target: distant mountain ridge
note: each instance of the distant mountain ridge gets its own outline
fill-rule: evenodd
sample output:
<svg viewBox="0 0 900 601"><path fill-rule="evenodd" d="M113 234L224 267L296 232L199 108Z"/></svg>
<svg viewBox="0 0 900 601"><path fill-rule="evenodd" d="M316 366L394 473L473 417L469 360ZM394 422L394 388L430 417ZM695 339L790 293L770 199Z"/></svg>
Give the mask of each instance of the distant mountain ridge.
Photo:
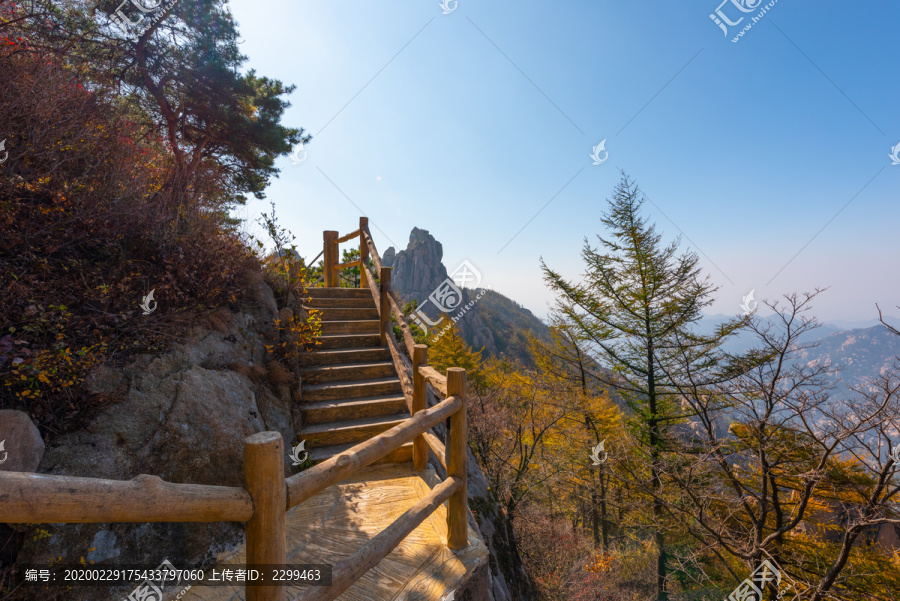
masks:
<svg viewBox="0 0 900 601"><path fill-rule="evenodd" d="M794 362L812 365L828 362L841 369L841 380L846 387L867 388L877 376L891 369L900 353L900 338L874 319L864 321L837 321L827 323L805 335L800 341L819 345L796 354ZM499 292L476 288L461 288L462 299L458 306L463 307L482 295L457 323L461 336L475 351L483 348L485 357L516 359L527 365L533 364L527 350L526 331L542 339L549 339L549 327L530 311ZM431 321L437 321L442 311L428 298L445 283L450 275L443 263L443 246L426 230L414 227L406 249L398 251L392 247L385 250L382 259L384 266L393 268L392 287L406 301L415 300ZM756 341L752 333L744 332L727 341L723 347L727 352L738 353L748 350ZM734 317L718 314L704 316L697 325L700 333L711 333L717 325ZM900 330L900 318L886 317L888 323ZM839 389L836 394L850 394L846 389Z"/></svg>
<svg viewBox="0 0 900 601"><path fill-rule="evenodd" d="M876 319L862 321L838 321L827 323L803 336L800 341L805 344L813 343L817 346L795 353L793 364L817 365L830 364L840 369L840 379L846 388L869 389L873 381L880 375L892 369L900 355L900 337L889 330ZM723 346L724 350L734 353L744 352L757 342L753 334L746 332L732 338ZM711 333L715 326L732 317L720 314L704 317L700 322L699 332ZM893 327L900 329L900 319L888 316L884 320ZM847 389L841 388L834 393L845 396L851 394ZM841 325L862 326L848 329Z"/></svg>
<svg viewBox="0 0 900 601"><path fill-rule="evenodd" d="M462 298L457 307L464 307L477 299L473 306L463 314L456 324L462 337L474 350L484 349L483 356L499 358L518 359L527 365L532 363L527 351L526 330L539 338L549 338L549 330L547 325L527 309L493 289L476 288L461 288ZM386 267L392 267L391 283L393 288L404 301L417 301L419 307L433 323L441 316L441 310L429 297L447 283L448 271L442 262L443 254L442 245L428 231L415 227L411 233L407 249L398 251L392 247L385 250L382 257L382 264ZM460 309L451 311L451 316L456 315ZM434 329L438 329L445 324L440 324Z"/></svg>

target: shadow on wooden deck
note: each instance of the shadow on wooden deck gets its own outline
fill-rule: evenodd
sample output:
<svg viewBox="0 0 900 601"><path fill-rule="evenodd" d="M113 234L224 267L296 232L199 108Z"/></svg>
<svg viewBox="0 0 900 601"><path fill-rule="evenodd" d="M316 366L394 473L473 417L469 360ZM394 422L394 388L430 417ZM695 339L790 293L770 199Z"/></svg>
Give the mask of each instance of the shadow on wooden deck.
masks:
<svg viewBox="0 0 900 601"><path fill-rule="evenodd" d="M429 492L439 481L432 469L416 474L409 463L367 467L352 478L330 487L287 513L287 559L289 564L331 564L350 556ZM487 563L488 551L476 533L468 527L469 548L455 553L447 549L447 513L445 502L383 560L337 599L341 601L439 601L462 584L480 567ZM194 587L182 597L181 601L244 601L243 586ZM215 569L246 562L243 545L231 556L219 562ZM307 587L288 587L287 599L292 600Z"/></svg>

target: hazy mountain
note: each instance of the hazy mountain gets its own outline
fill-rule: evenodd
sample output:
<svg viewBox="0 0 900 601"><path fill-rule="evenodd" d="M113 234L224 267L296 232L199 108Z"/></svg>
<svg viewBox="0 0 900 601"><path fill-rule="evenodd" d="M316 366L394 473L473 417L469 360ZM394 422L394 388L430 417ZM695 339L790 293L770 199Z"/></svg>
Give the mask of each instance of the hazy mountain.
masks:
<svg viewBox="0 0 900 601"><path fill-rule="evenodd" d="M840 378L846 387L867 389L878 376L890 370L897 362L896 358L900 353L900 337L881 325L867 328L839 331L828 335L818 340L818 347L799 352L798 362L810 365L830 363L841 369Z"/></svg>
<svg viewBox="0 0 900 601"><path fill-rule="evenodd" d="M530 311L507 297L493 290L485 290L476 307L483 323L491 330L495 344L494 356L520 360L527 365L532 363L527 351L526 331L539 338L544 339L549 338L549 327Z"/></svg>
<svg viewBox="0 0 900 601"><path fill-rule="evenodd" d="M875 319L863 321L835 320L809 332L800 338L801 343L817 343L816 347L804 350L795 356L795 362L809 365L829 363L841 369L840 378L847 387L865 387L879 375L891 368L900 352L900 336L891 332ZM745 351L758 342L753 334L746 332L732 338L723 347L727 352L737 353ZM716 326L732 317L719 314L705 317L700 321L698 331L710 334ZM900 330L900 319L886 315L885 321ZM849 394L848 390L842 390L839 394ZM862 327L846 328L857 324Z"/></svg>

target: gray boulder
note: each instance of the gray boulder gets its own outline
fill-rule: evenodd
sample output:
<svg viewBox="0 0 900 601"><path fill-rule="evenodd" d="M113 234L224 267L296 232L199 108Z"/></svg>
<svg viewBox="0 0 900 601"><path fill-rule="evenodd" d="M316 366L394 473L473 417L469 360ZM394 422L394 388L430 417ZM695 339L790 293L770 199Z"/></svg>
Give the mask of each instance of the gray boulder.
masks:
<svg viewBox="0 0 900 601"><path fill-rule="evenodd" d="M0 410L0 471L29 472L35 472L44 456L45 446L38 430L28 414L13 410Z"/></svg>

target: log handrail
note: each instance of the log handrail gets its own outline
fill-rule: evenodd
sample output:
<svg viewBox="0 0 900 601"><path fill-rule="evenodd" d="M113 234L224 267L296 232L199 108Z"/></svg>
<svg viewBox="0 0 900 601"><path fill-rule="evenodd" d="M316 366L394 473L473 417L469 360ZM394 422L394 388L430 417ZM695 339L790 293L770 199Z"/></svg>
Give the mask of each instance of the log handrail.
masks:
<svg viewBox="0 0 900 601"><path fill-rule="evenodd" d="M374 244L374 243L367 226L360 234L365 238L366 245L369 251L370 257L373 262L376 272L380 272L382 265L381 259Z"/></svg>
<svg viewBox="0 0 900 601"><path fill-rule="evenodd" d="M3 492L3 500L0 505L3 523L34 523L37 512L42 523L165 522L190 522L247 521L252 517L254 508L250 494L242 488L191 484L178 484L166 482L156 476L140 475L128 481L15 472L0 472L0 488Z"/></svg>
<svg viewBox="0 0 900 601"><path fill-rule="evenodd" d="M397 319L404 338L408 356L412 356L413 350L416 343L409 327L397 302L393 295L389 295L392 312Z"/></svg>
<svg viewBox="0 0 900 601"><path fill-rule="evenodd" d="M415 389L414 381L419 366L414 367L415 361L410 362L405 356L398 352L396 346L388 340L388 344L397 373L401 376L401 382L411 413L417 410L415 392L411 399L408 389ZM421 458L416 461L415 456L422 453L415 448L420 449L427 445L442 465L446 468L446 447L433 432L429 432L430 437L423 436L414 440L414 462L416 469L424 469L424 463ZM427 364L427 346L423 345L416 345L410 329L395 297L391 289L388 296L390 300L392 313L403 333L408 357L414 357L414 347L423 346L426 350L426 358L423 365ZM368 222L360 220L360 246L366 248L376 273L380 274L384 267L368 227ZM443 396L447 396L446 379L434 370L434 374L425 370L430 377L426 382L426 386L430 385ZM373 295L379 314L382 315L379 291L375 285L367 265L365 270L369 278L369 288ZM427 395L423 387L421 408L425 408ZM413 379L413 386L407 383L409 379ZM402 374L410 374L405 379Z"/></svg>
<svg viewBox="0 0 900 601"><path fill-rule="evenodd" d="M447 546L453 549L463 548L466 544L466 517L468 513L466 476L467 447L465 398L466 378L465 370L458 368L449 368L445 377L427 364L427 345L417 345L390 285L390 269L384 268L367 223L360 223L361 248L364 242L382 285L377 292L373 284L369 286L377 305L381 323L381 339L389 349L412 415L427 411L427 388L429 384L443 397L461 396L464 406L449 420L446 446L432 431L426 431L414 438L413 458L415 470L424 469L427 459L426 445L445 468L448 477L457 477L463 480L461 489L452 495L448 510L448 525L452 524ZM399 353L385 305L389 304L391 313L402 331L407 354ZM368 266L364 266L369 278Z"/></svg>
<svg viewBox="0 0 900 601"><path fill-rule="evenodd" d="M397 321L403 335L405 344L407 348L407 355L411 357L415 344L415 340L403 314L396 296L393 290L389 290L389 295L392 313ZM369 255L373 263L376 273L380 273L383 268L383 264L372 239L366 222L366 226L360 228L361 234L361 238L365 239L366 246Z"/></svg>
<svg viewBox="0 0 900 601"><path fill-rule="evenodd" d="M447 378L439 373L436 369L430 366L420 366L418 369L420 374L425 378L427 382L440 392L442 395L447 396Z"/></svg>
<svg viewBox="0 0 900 601"><path fill-rule="evenodd" d="M293 601L329 601L350 587L370 569L375 566L445 501L452 497L465 483L459 478L451 476L433 488L431 492L404 513L388 527L362 546L358 552L334 565L332 573L332 585L328 587L311 587L297 597Z"/></svg>
<svg viewBox="0 0 900 601"><path fill-rule="evenodd" d="M356 267L360 266L360 260L353 260L346 262L337 264L335 267L337 269L343 269L351 267Z"/></svg>
<svg viewBox="0 0 900 601"><path fill-rule="evenodd" d="M360 230L358 229L346 235L336 239L336 243L342 243L354 238L358 237L360 234Z"/></svg>
<svg viewBox="0 0 900 601"><path fill-rule="evenodd" d="M409 374L413 372L408 358L399 350L398 345L391 332L386 338L386 344L391 354L407 403L407 407L412 410L413 384Z"/></svg>
<svg viewBox="0 0 900 601"><path fill-rule="evenodd" d="M243 469L245 486L253 500L254 510L252 517L247 521L245 530L246 542L246 560L248 564L265 565L286 565L286 513L285 509L287 490L284 474L284 464L285 450L281 433L269 431L255 434L246 439L243 455ZM283 584L276 586L246 585L247 601L283 601L286 589Z"/></svg>
<svg viewBox="0 0 900 601"><path fill-rule="evenodd" d="M458 397L450 397L426 411L419 413L384 432L287 479L287 509L294 507L328 487L351 476L360 469L383 457L458 411L464 402Z"/></svg>
<svg viewBox="0 0 900 601"><path fill-rule="evenodd" d="M435 434L427 430L422 436L432 452L434 453L438 460L445 469L446 471L445 446Z"/></svg>

